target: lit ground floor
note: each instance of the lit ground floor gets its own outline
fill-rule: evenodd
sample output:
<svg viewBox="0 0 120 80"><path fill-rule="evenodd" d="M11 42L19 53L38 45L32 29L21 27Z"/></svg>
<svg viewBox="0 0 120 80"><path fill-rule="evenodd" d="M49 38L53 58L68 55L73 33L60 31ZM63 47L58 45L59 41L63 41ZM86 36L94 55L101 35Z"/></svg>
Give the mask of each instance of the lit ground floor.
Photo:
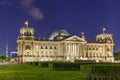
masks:
<svg viewBox="0 0 120 80"><path fill-rule="evenodd" d="M87 60L85 61L89 60L97 62L113 62L114 60L114 58L112 57L106 57L108 58L104 57L71 57L73 56L69 57L71 56L67 57L69 56L65 57L59 56L61 57L19 57L15 60L20 63L28 62L41 61L67 61L72 62L82 60Z"/></svg>

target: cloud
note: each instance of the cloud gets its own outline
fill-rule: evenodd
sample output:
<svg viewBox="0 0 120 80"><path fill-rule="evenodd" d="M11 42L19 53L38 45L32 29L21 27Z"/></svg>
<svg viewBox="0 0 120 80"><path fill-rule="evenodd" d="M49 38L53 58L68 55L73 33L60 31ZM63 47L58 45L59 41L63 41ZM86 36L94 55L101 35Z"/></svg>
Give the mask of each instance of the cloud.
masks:
<svg viewBox="0 0 120 80"><path fill-rule="evenodd" d="M44 18L44 17L41 11L39 11L41 10L36 7L33 7L28 10L29 15L31 15L33 19L39 20L40 18L40 20Z"/></svg>
<svg viewBox="0 0 120 80"><path fill-rule="evenodd" d="M22 6L22 10L23 8L25 12L26 11L30 16L32 16L33 19L38 20L42 20L44 18L43 14L38 7L34 6L33 3L34 5L34 0L21 0L20 5Z"/></svg>
<svg viewBox="0 0 120 80"><path fill-rule="evenodd" d="M33 6L34 0L21 0L20 5L26 9L29 9Z"/></svg>
<svg viewBox="0 0 120 80"><path fill-rule="evenodd" d="M13 5L17 7L18 8L19 5L20 7L19 8L23 9L23 12L24 10L27 14L28 12L28 16L29 14L33 19L37 20L41 20L45 17L44 16L40 9L34 5L34 1L36 0L18 0L20 1L14 0L0 0L0 5L2 5L7 6L5 5L9 6Z"/></svg>

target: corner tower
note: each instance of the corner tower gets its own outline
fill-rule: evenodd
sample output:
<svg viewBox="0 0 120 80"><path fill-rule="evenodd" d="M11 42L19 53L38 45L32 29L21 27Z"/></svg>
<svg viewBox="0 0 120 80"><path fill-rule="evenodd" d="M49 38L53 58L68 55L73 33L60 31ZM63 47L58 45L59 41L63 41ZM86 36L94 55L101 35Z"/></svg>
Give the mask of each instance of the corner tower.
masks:
<svg viewBox="0 0 120 80"><path fill-rule="evenodd" d="M17 41L18 47L17 46L18 52L18 62L21 63L28 61L32 61L32 56L34 55L33 52L34 48L33 50L34 44L33 46L34 36L34 29L29 27L28 28L28 23L27 26L25 22L26 27L21 28L20 31L20 36L19 36Z"/></svg>
<svg viewBox="0 0 120 80"><path fill-rule="evenodd" d="M96 42L99 44L103 45L104 49L103 48L103 53L106 61L112 61L113 63L114 59L113 51L114 47L114 43L112 34L108 33L105 33L106 28L103 28L103 33L102 34L98 34L96 37Z"/></svg>

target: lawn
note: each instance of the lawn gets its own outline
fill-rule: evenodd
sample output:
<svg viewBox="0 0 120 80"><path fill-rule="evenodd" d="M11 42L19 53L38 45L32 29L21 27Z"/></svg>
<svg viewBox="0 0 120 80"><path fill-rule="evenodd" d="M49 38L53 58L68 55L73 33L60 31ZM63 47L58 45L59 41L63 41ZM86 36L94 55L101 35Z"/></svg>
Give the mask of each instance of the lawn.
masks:
<svg viewBox="0 0 120 80"><path fill-rule="evenodd" d="M82 78L83 74L78 70L74 71L57 71L53 70L55 71L48 69L50 68L42 68L40 67L27 64L10 64L12 65L7 65L3 67L0 68L0 80L84 80L83 76Z"/></svg>

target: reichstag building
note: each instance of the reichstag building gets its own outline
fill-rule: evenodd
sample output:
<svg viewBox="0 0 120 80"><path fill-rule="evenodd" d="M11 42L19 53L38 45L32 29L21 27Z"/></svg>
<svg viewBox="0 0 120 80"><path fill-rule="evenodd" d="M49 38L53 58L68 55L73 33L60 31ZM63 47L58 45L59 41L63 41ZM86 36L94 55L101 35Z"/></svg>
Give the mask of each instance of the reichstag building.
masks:
<svg viewBox="0 0 120 80"><path fill-rule="evenodd" d="M74 35L69 34L66 30L56 30L52 33L48 39L43 39L35 38L34 34L35 30L32 28L28 27L24 27L20 29L20 34L17 40L18 47L17 45L18 53L18 61L19 63L35 61L69 61L74 62L76 60L95 60L97 62L113 62L114 59L113 52L114 47L114 43L113 39L112 34L108 33L102 33L97 35L96 37L96 41L92 42L86 40L86 38L83 31L80 36Z"/></svg>

